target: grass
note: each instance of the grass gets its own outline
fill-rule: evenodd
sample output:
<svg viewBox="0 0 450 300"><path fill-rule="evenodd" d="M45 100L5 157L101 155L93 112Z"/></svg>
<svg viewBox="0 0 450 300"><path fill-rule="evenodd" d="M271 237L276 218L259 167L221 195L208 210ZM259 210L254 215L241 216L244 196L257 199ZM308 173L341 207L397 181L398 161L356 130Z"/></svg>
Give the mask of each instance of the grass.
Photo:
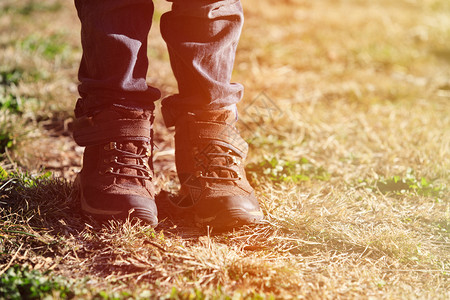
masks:
<svg viewBox="0 0 450 300"><path fill-rule="evenodd" d="M72 141L68 127L76 97L76 75L80 56L79 25L72 3L53 0L38 1L6 0L0 4L0 263L0 298L34 297L116 299L156 297L166 299L266 299L293 298L326 299L377 298L447 299L450 295L450 180L450 67L448 41L450 37L450 6L446 0L409 1L388 1L332 0L244 1L246 24L238 51L233 79L246 85L245 99L239 104L241 132L250 145L247 171L268 221L265 225L222 233L178 226L165 220L156 230L141 224L119 223L99 224L81 215L77 201L71 198L71 182L80 168L81 149ZM149 41L151 66L148 81L167 95L176 91L176 83L171 73L164 43L158 34L159 18L170 5L163 1L155 1L157 13ZM156 121L156 182L161 190L175 191L178 187L173 163L171 131L165 129L159 114Z"/></svg>
<svg viewBox="0 0 450 300"><path fill-rule="evenodd" d="M17 264L13 267L8 269L1 280L0 287L0 294L11 299L21 299L25 298L30 299L40 299L48 294L64 298L72 297L70 290L66 286L61 284L54 280L50 280L44 276L47 274L42 274L36 270L30 271L26 268L22 269ZM58 294L54 292L58 290Z"/></svg>

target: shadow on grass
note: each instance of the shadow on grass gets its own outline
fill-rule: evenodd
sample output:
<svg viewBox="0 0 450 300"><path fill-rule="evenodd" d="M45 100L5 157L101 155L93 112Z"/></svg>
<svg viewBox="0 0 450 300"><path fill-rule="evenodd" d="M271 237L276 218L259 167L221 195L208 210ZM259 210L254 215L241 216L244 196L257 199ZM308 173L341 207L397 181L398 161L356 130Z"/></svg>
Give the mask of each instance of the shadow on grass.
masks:
<svg viewBox="0 0 450 300"><path fill-rule="evenodd" d="M0 182L0 214L1 218L0 233L2 237L1 249L3 254L0 260L2 264L14 253L16 248L21 245L24 252L29 251L34 255L45 256L55 256L64 252L64 238L72 235L76 235L83 230L84 224L81 212L76 204L70 198L71 184L63 180L40 177L36 178L26 175L11 175ZM26 254L22 257L26 260Z"/></svg>
<svg viewBox="0 0 450 300"><path fill-rule="evenodd" d="M17 264L31 265L32 268L47 268L55 264L63 264L66 269L76 268L79 263L85 264L89 266L88 274L104 277L113 274L129 274L148 270L150 263L142 263L132 257L136 247L146 246L145 253L149 255L154 254L160 256L166 249L164 234L180 237L187 240L196 240L208 232L185 224L177 224L164 218L156 229L134 221L100 223L84 215L81 210L79 200L72 195L73 189L71 183L63 179L50 178L50 173L36 178L25 174L4 176L0 181L0 271ZM71 258L73 262L64 262L67 257ZM48 258L48 263L43 263L44 258ZM131 258L132 264L127 258Z"/></svg>
<svg viewBox="0 0 450 300"><path fill-rule="evenodd" d="M323 234L312 233L307 224L296 223L295 228L288 224L267 222L265 225L255 226L227 232L216 232L195 227L193 222L185 222L186 218L180 218L181 222L160 215L160 224L155 228L131 221L123 222L112 221L107 223L100 223L88 217L84 216L80 208L79 199L72 197L72 184L62 179L45 178L46 175L36 178L26 175L14 175L0 181L0 210L1 222L0 226L1 242L0 246L2 254L0 263L3 264L11 257L21 244L26 245L23 250L29 249L36 255L47 257L64 256L70 249L69 239L76 244L84 246L77 258L92 250L107 248L114 243L114 238L120 238L127 235L133 238L139 237L143 238L143 242L151 244L158 240L158 235L167 235L176 236L186 240L196 240L207 235L223 241L231 238L237 241L242 233L246 237L249 248L262 249L272 249L276 245L269 243L268 236L279 236L272 241L283 241L284 237L292 238L293 243L289 243L290 253L307 256L319 250L334 248L347 252L364 253L367 249L363 246L348 243L337 237L327 236ZM252 233L264 232L264 239L267 243L261 244L261 240L256 238L254 246L247 237ZM157 197L158 210L164 211L161 206L169 195L163 191ZM300 242L308 239L308 235L316 236L315 242L309 244ZM376 256L386 255L386 253L371 253ZM160 250L165 247L161 243ZM296 238L303 239L296 242ZM103 240L103 236L109 237Z"/></svg>

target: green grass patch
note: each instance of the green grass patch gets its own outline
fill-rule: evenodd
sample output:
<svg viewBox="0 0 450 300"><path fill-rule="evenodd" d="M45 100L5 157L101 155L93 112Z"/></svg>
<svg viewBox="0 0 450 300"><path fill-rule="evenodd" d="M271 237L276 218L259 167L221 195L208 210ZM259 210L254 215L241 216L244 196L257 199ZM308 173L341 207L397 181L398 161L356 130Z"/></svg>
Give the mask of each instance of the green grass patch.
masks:
<svg viewBox="0 0 450 300"><path fill-rule="evenodd" d="M21 94L21 84L30 80L35 81L43 80L45 76L43 72L33 71L28 72L19 67L14 67L12 68L0 68L0 154L4 153L7 149L12 149L20 139L27 135L27 128L26 124L31 123L38 117L42 104L38 98Z"/></svg>
<svg viewBox="0 0 450 300"><path fill-rule="evenodd" d="M13 114L5 109L0 109L0 154L5 153L6 149L12 149L17 143L18 139L26 135L20 125L23 125L23 120L20 120L17 115ZM1 162L1 156L0 159Z"/></svg>
<svg viewBox="0 0 450 300"><path fill-rule="evenodd" d="M25 70L19 67L14 67L12 68L4 68L0 69L0 87L6 89L12 86L18 86L22 82L33 82L44 81L50 78L50 74L45 70L41 69L40 70L36 70L31 69Z"/></svg>
<svg viewBox="0 0 450 300"><path fill-rule="evenodd" d="M34 176L26 172L24 173L20 173L12 172L8 174L4 169L0 167L0 174L3 174L0 176L0 180L4 180L11 179L15 180L19 183L17 187L26 188L30 188L35 187L42 183L42 181L49 180L52 178L52 173L49 171L46 172L36 176Z"/></svg>
<svg viewBox="0 0 450 300"><path fill-rule="evenodd" d="M4 94L0 93L0 109L7 110L14 113L18 113L21 112L22 102L20 98L15 95L8 93Z"/></svg>
<svg viewBox="0 0 450 300"><path fill-rule="evenodd" d="M68 298L73 297L73 292L70 290L68 282L61 277L51 277L49 271L42 273L36 270L30 270L26 267L22 268L21 266L15 265L7 270L2 276L0 280L0 297L4 297L8 299L41 299L48 295L52 295L53 297Z"/></svg>
<svg viewBox="0 0 450 300"><path fill-rule="evenodd" d="M20 80L22 79L24 71L21 69L17 68L14 68L10 69L0 70L0 84L1 86L5 86L18 85Z"/></svg>
<svg viewBox="0 0 450 300"><path fill-rule="evenodd" d="M0 85L0 154L4 153L7 148L12 149L23 141L31 132L35 131L34 124L35 118L39 115L35 113L41 105L40 101L35 98L20 97L5 90L2 90Z"/></svg>
<svg viewBox="0 0 450 300"><path fill-rule="evenodd" d="M60 2L48 3L42 3L42 1L35 1L31 0L23 4L7 4L3 6L2 12L0 12L0 15L5 14L18 14L24 16L29 16L35 13L54 12L58 11L62 8L62 4Z"/></svg>
<svg viewBox="0 0 450 300"><path fill-rule="evenodd" d="M6 152L6 149L11 148L13 147L14 143L14 139L12 135L6 132L4 132L0 131L0 154L2 154Z"/></svg>
<svg viewBox="0 0 450 300"><path fill-rule="evenodd" d="M415 194L423 196L439 198L443 197L447 189L445 185L440 183L436 180L432 180L422 177L417 177L412 169L409 169L404 176L381 177L376 180L359 180L358 185L367 189L372 192L378 191L384 194L402 195L407 194Z"/></svg>
<svg viewBox="0 0 450 300"><path fill-rule="evenodd" d="M23 77L24 71L20 69L16 68L11 68L13 69L8 69L0 70L0 110L8 110L14 112L20 112L20 99L15 94L11 93L10 88L12 86L18 86Z"/></svg>
<svg viewBox="0 0 450 300"><path fill-rule="evenodd" d="M9 175L7 171L0 166L0 181L6 180L7 179Z"/></svg>
<svg viewBox="0 0 450 300"><path fill-rule="evenodd" d="M7 110L13 113L24 113L25 107L31 108L34 112L40 105L35 105L38 101L36 98L27 96L21 96L19 92L14 91L13 87L18 87L24 82L35 82L44 80L48 78L48 74L41 71L33 71L27 72L20 68L0 69L0 110ZM27 105L31 103L31 107Z"/></svg>
<svg viewBox="0 0 450 300"><path fill-rule="evenodd" d="M325 181L329 180L331 175L321 166L317 166L304 157L294 161L280 159L275 157L271 158L267 158L260 162L249 164L246 169L251 178L255 179L263 177L277 184L286 183L298 183L313 180L318 180Z"/></svg>
<svg viewBox="0 0 450 300"><path fill-rule="evenodd" d="M19 48L27 52L40 55L48 59L54 59L58 57L65 57L70 51L69 47L65 41L63 34L53 34L45 38L32 34L23 40L19 42Z"/></svg>
<svg viewBox="0 0 450 300"><path fill-rule="evenodd" d="M30 112L33 113L29 116L32 120L34 116L40 115L37 113L41 105L40 100L34 97L24 96L17 95L6 89L2 90L0 86L0 110L6 111L8 113L17 114L21 115L25 112Z"/></svg>
<svg viewBox="0 0 450 300"><path fill-rule="evenodd" d="M102 299L106 300L113 299L147 299L153 295L149 290L137 291L106 291L87 286L88 277L79 280L75 280L61 276L54 275L50 270L44 271L36 270L32 270L27 266L14 265L7 270L0 279L0 298L13 300L26 299L71 299L76 297L94 299ZM175 298L170 297L170 299L193 299L191 298L184 298L175 296Z"/></svg>

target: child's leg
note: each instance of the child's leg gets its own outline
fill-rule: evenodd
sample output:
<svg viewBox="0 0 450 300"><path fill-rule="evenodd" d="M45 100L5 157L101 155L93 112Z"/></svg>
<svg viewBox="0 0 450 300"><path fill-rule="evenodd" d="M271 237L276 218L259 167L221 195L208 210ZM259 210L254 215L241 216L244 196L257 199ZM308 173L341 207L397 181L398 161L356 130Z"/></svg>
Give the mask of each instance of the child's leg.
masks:
<svg viewBox="0 0 450 300"><path fill-rule="evenodd" d="M154 8L152 0L74 0L81 23L81 37L83 53L79 71L79 79L81 83L79 89L84 108L97 106L103 104L131 101L152 102L160 97L159 91L146 85L146 77L148 65L147 52L147 43L148 33L151 25Z"/></svg>
<svg viewBox="0 0 450 300"><path fill-rule="evenodd" d="M83 212L100 220L134 218L138 218L154 226L157 225L157 208L154 200L155 188L152 180L153 174L152 161L152 130L154 101L160 97L159 91L146 85L147 62L147 36L150 28L153 11L153 4L151 0L75 0L76 5L82 28L81 34L83 54L79 72L79 79L81 83L79 87L80 95L75 112L77 117L73 124L75 141L81 146L85 146L82 171L78 175L75 184Z"/></svg>
<svg viewBox="0 0 450 300"><path fill-rule="evenodd" d="M243 23L243 11L239 0L206 1L202 0L168 0L173 2L172 10L161 17L161 32L168 46L173 71L178 82L179 94L171 96L163 101L163 107L175 114L174 109L184 111L218 109L235 104L242 98L243 86L237 83L230 83L235 58L235 54Z"/></svg>
<svg viewBox="0 0 450 300"><path fill-rule="evenodd" d="M179 94L163 99L163 115L167 126L175 126L175 155L177 171L182 187L179 194L178 205L168 208L168 214L176 218L185 214L189 219L193 217L196 223L202 226L208 225L220 230L245 224L259 223L264 218L253 190L247 180L244 169L244 163L248 150L248 145L241 137L234 126L237 115L228 109L241 100L243 89L242 84L230 83L235 57L235 53L243 23L243 11L239 0L170 0L173 4L172 11L162 16L161 29L168 46L173 70L178 82Z"/></svg>

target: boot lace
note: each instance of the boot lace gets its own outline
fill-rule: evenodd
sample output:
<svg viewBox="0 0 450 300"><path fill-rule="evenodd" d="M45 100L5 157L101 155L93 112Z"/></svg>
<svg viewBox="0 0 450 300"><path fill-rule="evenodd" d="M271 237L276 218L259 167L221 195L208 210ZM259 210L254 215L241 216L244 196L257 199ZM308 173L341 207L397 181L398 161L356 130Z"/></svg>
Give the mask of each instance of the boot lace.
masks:
<svg viewBox="0 0 450 300"><path fill-rule="evenodd" d="M239 166L241 162L240 156L231 149L223 145L218 145L210 144L203 150L199 152L197 148L193 150L197 153L194 156L197 162L197 166L201 169L197 171L195 175L198 178L210 180L237 181L242 178L239 172L235 166Z"/></svg>
<svg viewBox="0 0 450 300"><path fill-rule="evenodd" d="M104 146L104 150L112 153L110 157L103 160L107 167L100 173L105 174L109 173L113 175L131 178L136 178L144 180L152 180L153 173L150 167L148 162L151 157L151 150L150 146L142 141L142 146L138 148L138 152L136 153L124 150L119 148L116 142L111 142ZM127 168L137 170L136 174L129 174L119 171L124 168ZM128 163L122 162L126 159L128 159L136 161L136 163Z"/></svg>

